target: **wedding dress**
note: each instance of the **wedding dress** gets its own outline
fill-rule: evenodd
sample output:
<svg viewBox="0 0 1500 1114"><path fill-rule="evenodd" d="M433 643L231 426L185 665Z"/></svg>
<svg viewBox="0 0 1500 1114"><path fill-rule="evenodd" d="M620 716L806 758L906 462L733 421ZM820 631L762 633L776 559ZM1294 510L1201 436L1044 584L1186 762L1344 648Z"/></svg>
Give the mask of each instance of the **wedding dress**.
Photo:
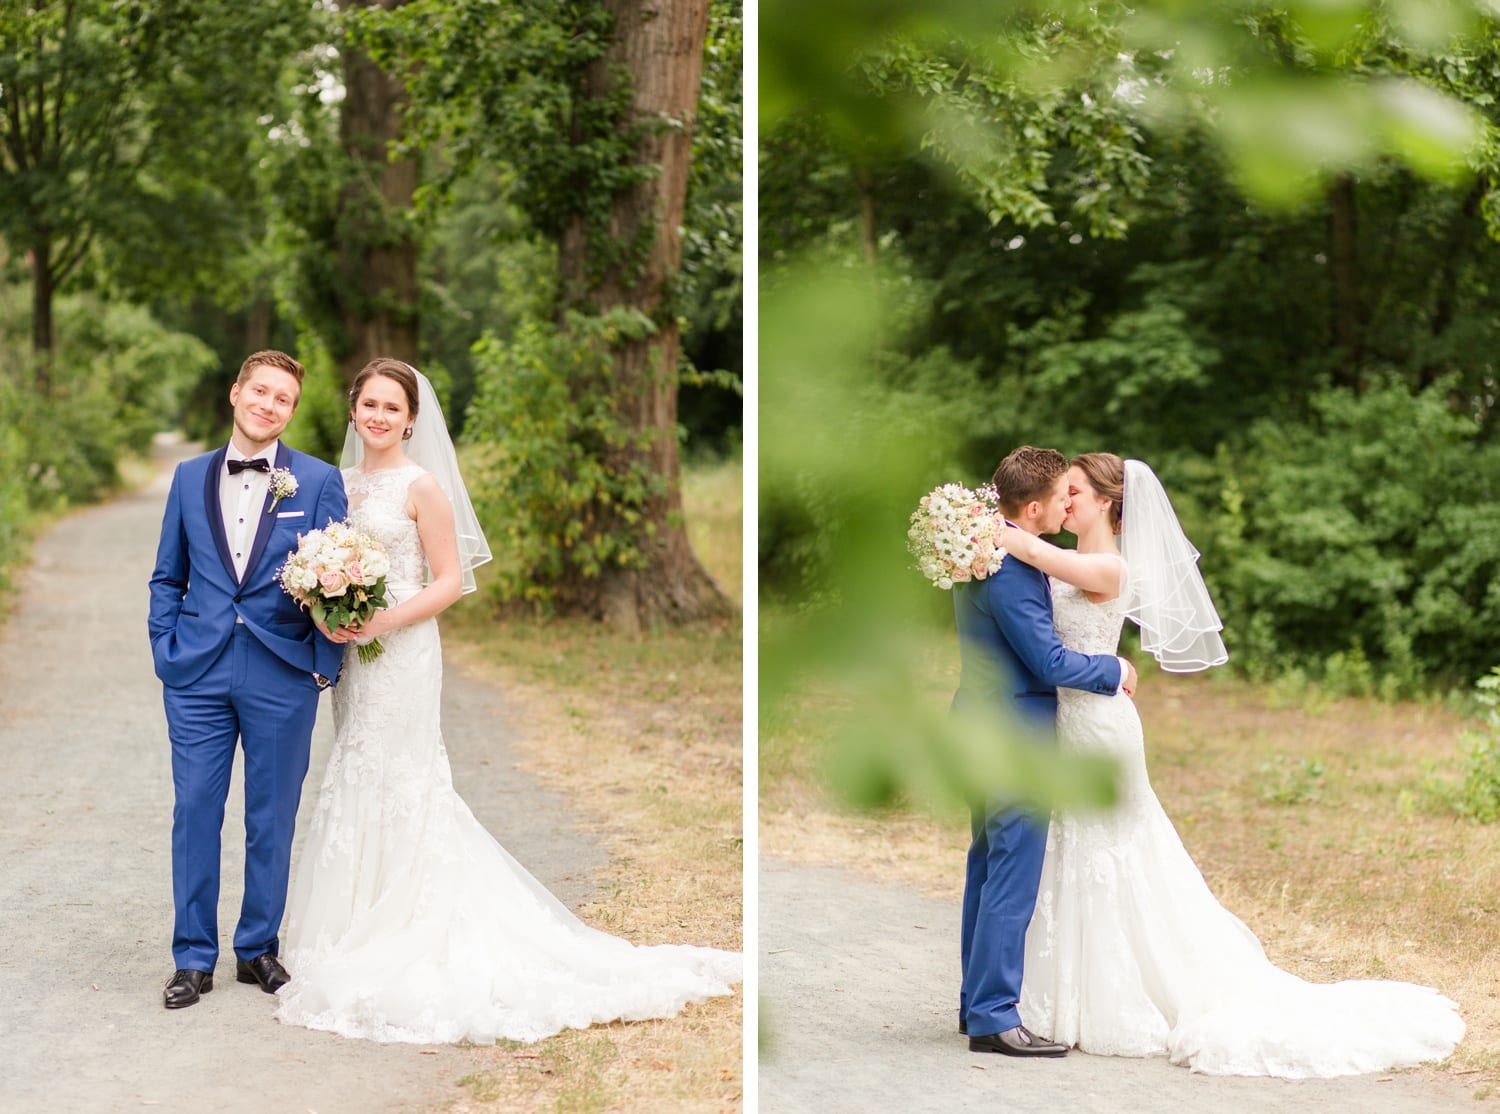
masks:
<svg viewBox="0 0 1500 1114"><path fill-rule="evenodd" d="M384 654L362 665L352 644L346 648L342 677L333 694L336 736L288 906L285 959L292 981L279 991L279 1021L376 1041L424 1043L534 1041L561 1031L609 1021L668 1017L711 996L730 994L742 971L740 954L693 946L638 946L586 926L514 860L476 819L453 788L449 761L440 733L441 651L436 620L430 618L381 636ZM357 468L344 471L353 524L383 542L391 562L387 593L393 605L422 587L424 558L415 523L405 514L408 487L424 470L409 466L366 474Z"/></svg>
<svg viewBox="0 0 1500 1114"><path fill-rule="evenodd" d="M1430 988L1385 980L1312 984L1273 966L1250 929L1217 902L1151 789L1147 775L1141 723L1131 700L1060 689L1056 736L1064 752L1107 754L1120 765L1119 804L1109 812L1052 817L1037 905L1028 931L1020 1011L1025 1024L1042 1036L1100 1055L1169 1056L1172 1062L1207 1074L1295 1078L1340 1076L1409 1066L1446 1057L1465 1033L1456 1005ZM1076 587L1053 579L1054 615L1058 636L1068 648L1086 653L1115 654L1126 607L1120 599L1095 605Z"/></svg>

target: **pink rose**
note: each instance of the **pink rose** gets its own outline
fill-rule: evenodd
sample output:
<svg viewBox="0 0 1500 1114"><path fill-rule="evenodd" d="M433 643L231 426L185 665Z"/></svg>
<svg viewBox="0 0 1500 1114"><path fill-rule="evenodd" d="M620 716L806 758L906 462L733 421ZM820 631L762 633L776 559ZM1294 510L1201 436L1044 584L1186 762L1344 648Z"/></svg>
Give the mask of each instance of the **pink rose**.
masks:
<svg viewBox="0 0 1500 1114"><path fill-rule="evenodd" d="M319 579L319 583L325 598L333 598L343 595L349 586L349 580L343 573L336 570L331 570L323 572Z"/></svg>
<svg viewBox="0 0 1500 1114"><path fill-rule="evenodd" d="M362 586L371 583L366 578L361 564L357 560L350 563L346 566L346 571L349 581L353 584Z"/></svg>

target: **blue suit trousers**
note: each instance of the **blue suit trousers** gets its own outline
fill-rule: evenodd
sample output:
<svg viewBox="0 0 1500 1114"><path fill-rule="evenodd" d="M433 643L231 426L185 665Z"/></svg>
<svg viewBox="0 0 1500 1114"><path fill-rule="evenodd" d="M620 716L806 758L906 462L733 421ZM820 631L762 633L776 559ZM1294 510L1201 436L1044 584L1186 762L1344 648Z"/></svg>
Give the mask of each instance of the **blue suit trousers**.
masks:
<svg viewBox="0 0 1500 1114"><path fill-rule="evenodd" d="M967 858L961 932L961 969L960 1016L966 1020L970 1037L1004 1032L1021 1024L1018 1008L1024 965L1026 932L1034 909L1043 864L1049 818L1020 809L992 810L975 808L971 823L972 842Z"/></svg>
<svg viewBox="0 0 1500 1114"><path fill-rule="evenodd" d="M310 739L320 690L310 673L292 667L261 644L243 624L236 624L228 643L205 675L188 688L164 687L164 701L171 745L175 800L172 835L175 919L172 949L177 968L212 972L217 959L221 832L237 743L244 752L246 855L243 899L233 949L242 960L279 950L278 934L285 908L296 814L309 761Z"/></svg>

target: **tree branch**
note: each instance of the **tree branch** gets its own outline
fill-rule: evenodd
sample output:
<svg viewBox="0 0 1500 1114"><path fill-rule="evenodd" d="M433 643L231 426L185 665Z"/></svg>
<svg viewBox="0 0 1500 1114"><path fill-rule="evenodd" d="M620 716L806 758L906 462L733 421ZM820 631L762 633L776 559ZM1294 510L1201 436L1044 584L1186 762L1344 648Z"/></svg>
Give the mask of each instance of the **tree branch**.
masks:
<svg viewBox="0 0 1500 1114"><path fill-rule="evenodd" d="M75 226L75 232L57 249L53 271L53 282L54 288L60 287L79 262L84 258L93 238L93 233L80 226Z"/></svg>

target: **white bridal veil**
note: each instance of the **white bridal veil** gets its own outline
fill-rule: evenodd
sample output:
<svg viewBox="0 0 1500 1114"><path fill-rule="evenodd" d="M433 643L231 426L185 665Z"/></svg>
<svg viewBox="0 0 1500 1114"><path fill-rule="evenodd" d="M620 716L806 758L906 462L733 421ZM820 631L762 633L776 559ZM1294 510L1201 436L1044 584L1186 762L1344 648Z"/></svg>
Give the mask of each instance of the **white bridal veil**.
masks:
<svg viewBox="0 0 1500 1114"><path fill-rule="evenodd" d="M413 425L413 436L404 444L407 457L432 475L448 497L453 509L462 575L463 592L467 594L477 588L473 569L493 559L460 472L455 451L439 401L428 377L410 365L405 365L414 373L418 382L418 413ZM340 468L359 467L363 458L363 445L351 422L341 456Z"/></svg>
<svg viewBox="0 0 1500 1114"><path fill-rule="evenodd" d="M1196 565L1200 554L1186 537L1159 479L1145 462L1125 460L1122 526L1120 544L1129 579L1125 592L1126 614L1140 627L1142 647L1168 672L1194 672L1226 662L1228 655L1219 633L1223 626Z"/></svg>

